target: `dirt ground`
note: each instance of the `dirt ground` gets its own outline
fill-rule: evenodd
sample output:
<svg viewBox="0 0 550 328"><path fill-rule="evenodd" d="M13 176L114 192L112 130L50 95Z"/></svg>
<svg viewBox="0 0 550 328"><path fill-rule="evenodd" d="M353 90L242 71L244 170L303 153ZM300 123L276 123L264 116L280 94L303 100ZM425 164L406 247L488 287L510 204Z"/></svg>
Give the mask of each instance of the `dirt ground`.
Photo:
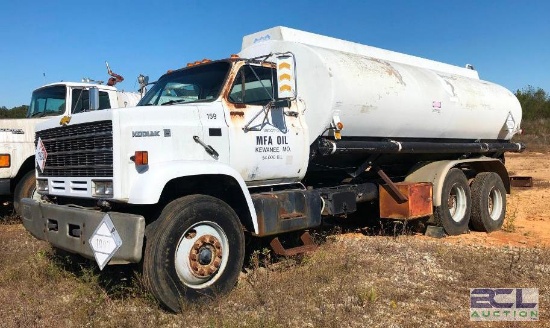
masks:
<svg viewBox="0 0 550 328"><path fill-rule="evenodd" d="M532 152L506 154L506 166L511 176L531 176L533 180L533 187L527 188L513 187L511 193L507 198L507 212L504 229L490 234L473 231L465 235L453 236L444 238L445 242L464 244L481 244L499 246L507 245L512 246L537 247L550 247L550 153Z"/></svg>

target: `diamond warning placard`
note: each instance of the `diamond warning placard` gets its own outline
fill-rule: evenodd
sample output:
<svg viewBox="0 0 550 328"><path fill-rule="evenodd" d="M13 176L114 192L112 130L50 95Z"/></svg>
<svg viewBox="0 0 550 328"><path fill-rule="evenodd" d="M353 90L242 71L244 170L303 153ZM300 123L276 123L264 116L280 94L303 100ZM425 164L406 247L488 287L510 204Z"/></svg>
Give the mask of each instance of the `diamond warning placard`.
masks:
<svg viewBox="0 0 550 328"><path fill-rule="evenodd" d="M89 240L89 244L93 251L96 260L101 270L102 270L122 244L122 241L108 213L106 214L94 232Z"/></svg>
<svg viewBox="0 0 550 328"><path fill-rule="evenodd" d="M47 152L43 143L40 137L39 137L36 148L35 153L35 157L36 163L39 168L42 173L43 173L46 162L47 156Z"/></svg>

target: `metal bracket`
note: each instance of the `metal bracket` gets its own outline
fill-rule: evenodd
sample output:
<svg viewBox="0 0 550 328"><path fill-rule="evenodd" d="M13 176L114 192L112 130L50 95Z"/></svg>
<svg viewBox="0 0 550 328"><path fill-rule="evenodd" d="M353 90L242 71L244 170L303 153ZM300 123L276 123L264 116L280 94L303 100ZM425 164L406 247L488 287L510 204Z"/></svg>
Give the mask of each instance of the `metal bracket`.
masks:
<svg viewBox="0 0 550 328"><path fill-rule="evenodd" d="M268 103L256 114L250 119L248 123L247 122L243 128L244 133L245 132L252 131L260 131L261 129L264 125L267 120L268 115L270 110L271 110L271 103ZM249 128L250 124L262 113L264 113L265 114L259 129Z"/></svg>
<svg viewBox="0 0 550 328"><path fill-rule="evenodd" d="M406 202L409 198L403 194L385 173L381 168L377 167L375 167L377 173L387 185L389 189L388 191L389 193L397 202L402 203Z"/></svg>
<svg viewBox="0 0 550 328"><path fill-rule="evenodd" d="M299 237L304 245L285 249L279 240L277 236L270 242L270 246L277 255L286 256L291 256L303 253L315 251L318 247L314 242L310 234L306 231Z"/></svg>
<svg viewBox="0 0 550 328"><path fill-rule="evenodd" d="M357 177L366 170L374 166L374 161L376 161L380 155L381 154L372 154L364 163L360 165L356 171L349 173L348 173L351 177L355 178Z"/></svg>

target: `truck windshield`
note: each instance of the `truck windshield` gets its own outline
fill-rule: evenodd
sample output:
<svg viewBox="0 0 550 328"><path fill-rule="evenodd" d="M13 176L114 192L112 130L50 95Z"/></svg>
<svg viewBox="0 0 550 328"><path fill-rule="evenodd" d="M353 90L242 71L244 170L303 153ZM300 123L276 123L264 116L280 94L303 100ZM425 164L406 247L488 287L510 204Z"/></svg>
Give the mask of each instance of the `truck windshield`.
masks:
<svg viewBox="0 0 550 328"><path fill-rule="evenodd" d="M52 86L38 89L33 92L28 112L26 117L36 117L49 116L62 115L65 111L66 95L67 91L65 86L60 85L58 86Z"/></svg>
<svg viewBox="0 0 550 328"><path fill-rule="evenodd" d="M177 71L162 76L146 94L138 104L138 106L155 105L168 105L178 103L183 103L203 101L212 101L218 98L230 67L230 62L216 62L214 63L202 65Z"/></svg>

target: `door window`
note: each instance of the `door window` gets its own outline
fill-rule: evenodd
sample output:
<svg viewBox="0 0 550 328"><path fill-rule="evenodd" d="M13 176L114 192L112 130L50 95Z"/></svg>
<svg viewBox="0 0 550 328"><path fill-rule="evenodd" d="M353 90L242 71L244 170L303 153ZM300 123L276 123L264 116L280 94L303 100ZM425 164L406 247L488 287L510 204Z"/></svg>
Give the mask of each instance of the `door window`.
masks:
<svg viewBox="0 0 550 328"><path fill-rule="evenodd" d="M274 82L274 72L272 68L247 65L241 68L237 74L229 94L229 101L233 103L256 105L265 105L273 99Z"/></svg>

